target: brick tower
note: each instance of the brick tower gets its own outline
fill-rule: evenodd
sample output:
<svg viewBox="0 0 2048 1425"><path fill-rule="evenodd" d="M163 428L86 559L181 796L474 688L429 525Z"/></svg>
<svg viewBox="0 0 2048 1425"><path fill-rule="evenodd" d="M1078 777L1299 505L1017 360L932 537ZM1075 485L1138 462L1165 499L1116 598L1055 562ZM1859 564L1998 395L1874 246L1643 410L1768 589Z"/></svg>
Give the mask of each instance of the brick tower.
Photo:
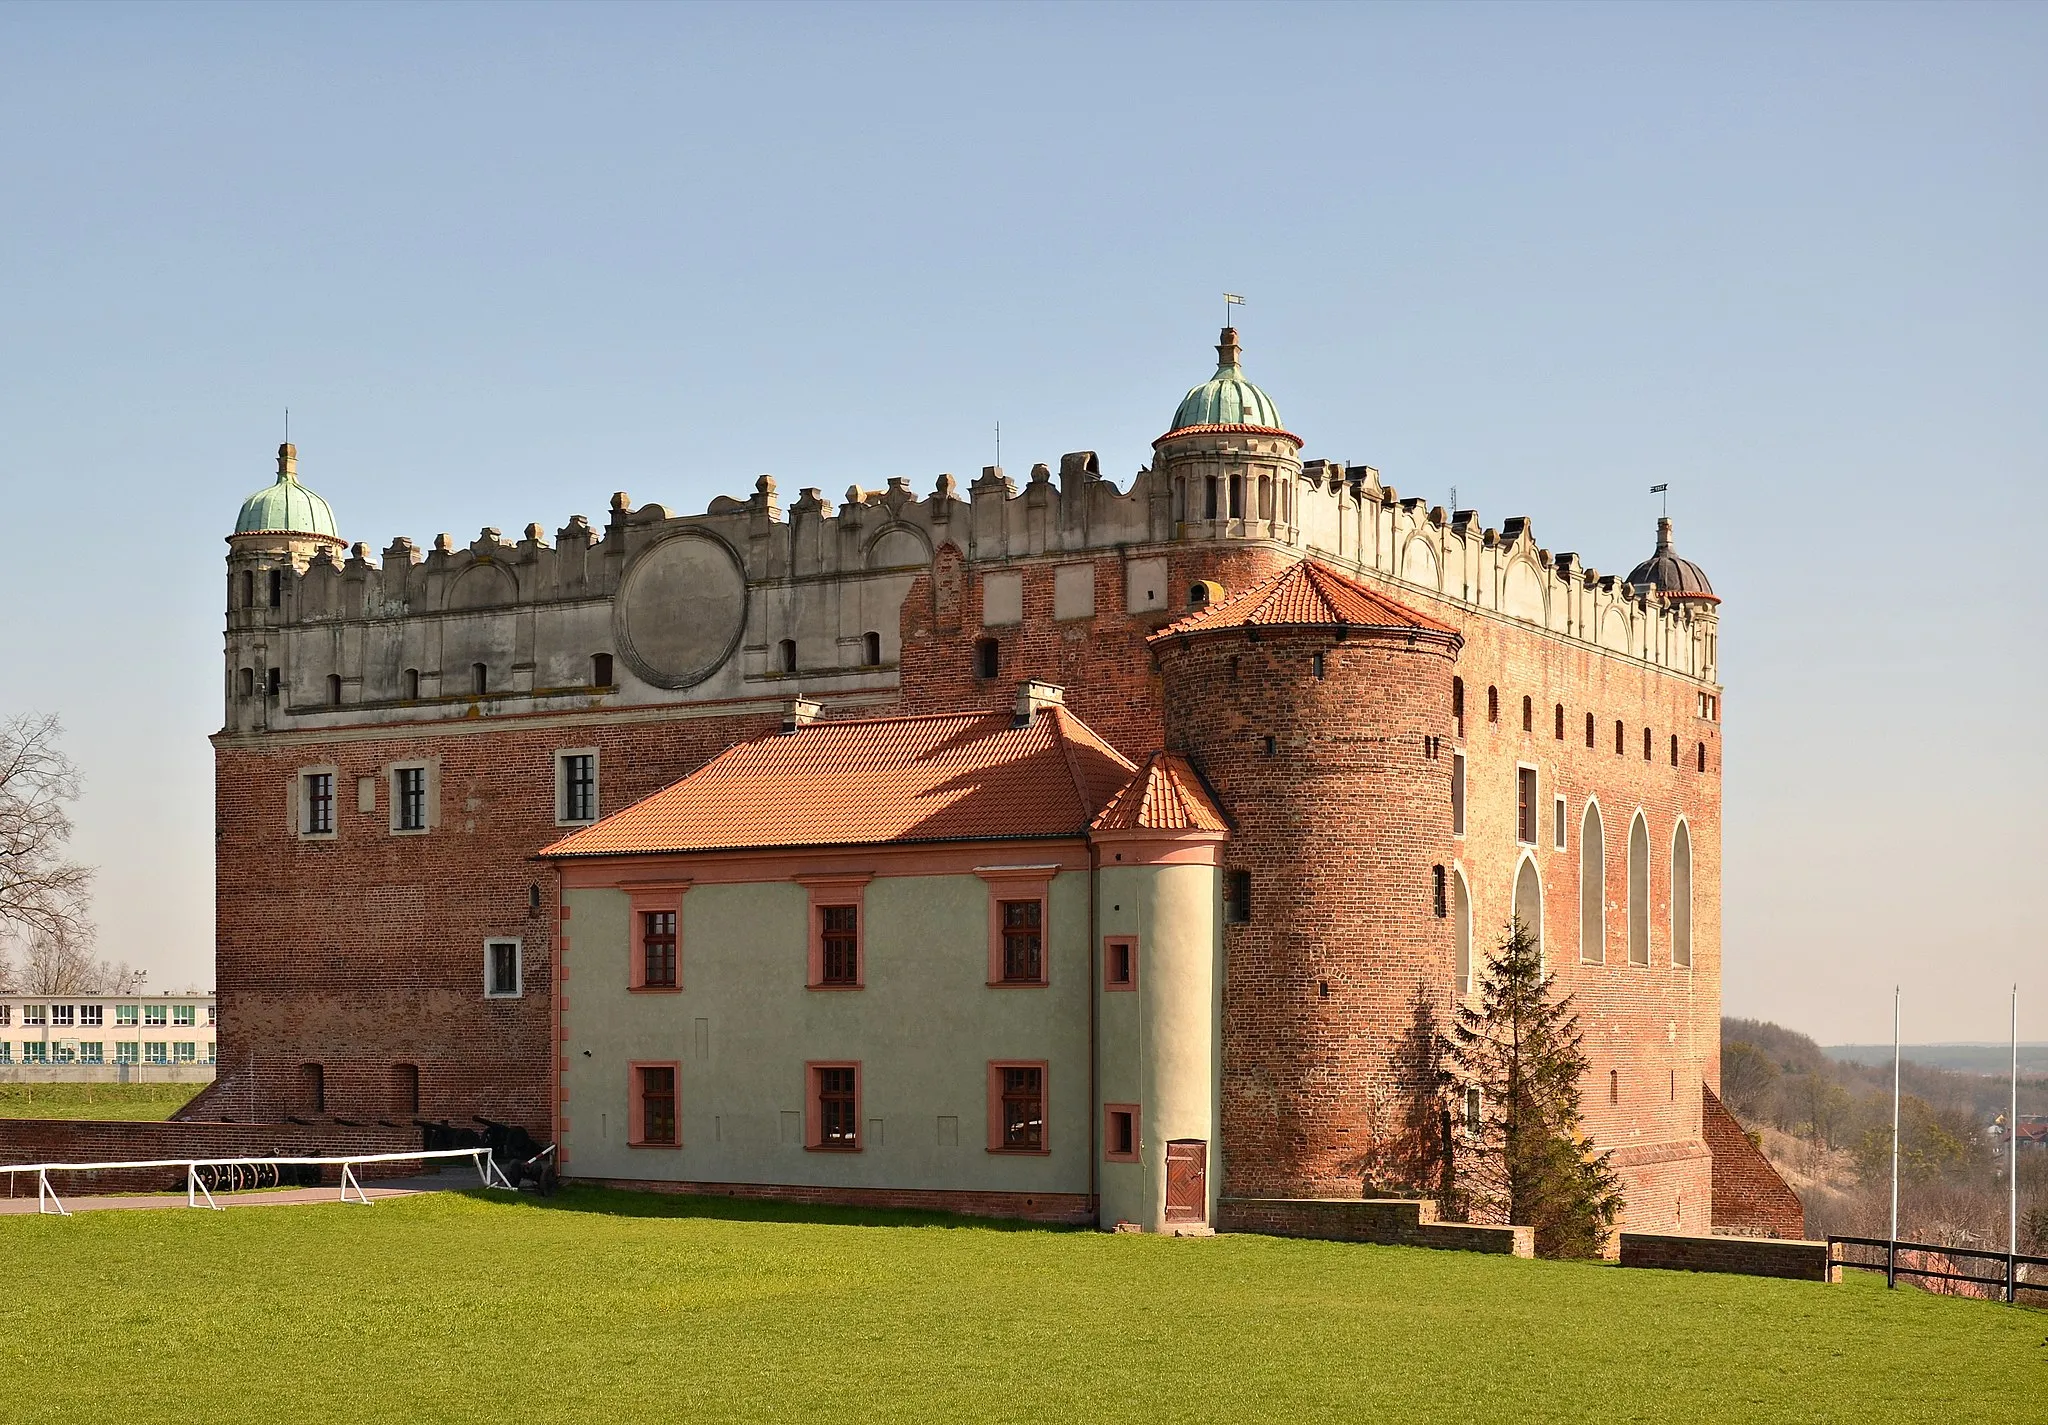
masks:
<svg viewBox="0 0 2048 1425"><path fill-rule="evenodd" d="M1212 786L1235 824L1224 852L1226 919L1221 1111L1223 1191L1242 1196L1356 1196L1361 1183L1412 1177L1435 1122L1428 1050L1451 1008L1453 937L1445 899L1452 854L1450 808L1451 668L1462 639L1451 629L1307 559L1166 629L1153 641L1162 669L1166 744L1187 756Z"/></svg>

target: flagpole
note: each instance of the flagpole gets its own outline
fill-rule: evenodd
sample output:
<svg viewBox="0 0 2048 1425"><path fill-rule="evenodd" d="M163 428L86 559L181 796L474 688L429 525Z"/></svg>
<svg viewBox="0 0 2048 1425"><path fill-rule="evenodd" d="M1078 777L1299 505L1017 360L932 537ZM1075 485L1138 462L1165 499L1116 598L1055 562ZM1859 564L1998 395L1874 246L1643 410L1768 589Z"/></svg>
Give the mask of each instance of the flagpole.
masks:
<svg viewBox="0 0 2048 1425"><path fill-rule="evenodd" d="M2012 987L2010 1016L2011 1050L2011 1092L2009 1122L2006 1140L2009 1176L2009 1238L2007 1272L2007 1304L2016 1304L2016 1289L2018 1202L2017 1173L2019 1138L2017 1051L2017 984Z"/></svg>
<svg viewBox="0 0 2048 1425"><path fill-rule="evenodd" d="M1887 1287L1891 1288L1896 1286L1896 1263L1898 1232L1900 1087L1900 989L1895 984L1894 1027L1894 1083L1892 1127L1889 1242L1887 1257Z"/></svg>

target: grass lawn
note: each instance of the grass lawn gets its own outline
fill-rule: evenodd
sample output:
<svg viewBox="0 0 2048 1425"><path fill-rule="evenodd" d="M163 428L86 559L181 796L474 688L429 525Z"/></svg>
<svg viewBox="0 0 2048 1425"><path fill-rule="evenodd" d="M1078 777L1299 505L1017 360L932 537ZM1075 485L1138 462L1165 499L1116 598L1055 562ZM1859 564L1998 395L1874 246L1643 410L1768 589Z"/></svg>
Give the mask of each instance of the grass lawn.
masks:
<svg viewBox="0 0 2048 1425"><path fill-rule="evenodd" d="M207 1086L202 1083L0 1083L0 1118L40 1118L145 1121L163 1121Z"/></svg>
<svg viewBox="0 0 2048 1425"><path fill-rule="evenodd" d="M1079 1421L1909 1421L2048 1419L2048 1313L1884 1289L1865 1277L1837 1287L1242 1236L1187 1240L972 1226L910 1214L786 1212L755 1205L571 1190L554 1200L445 1194L380 1204L0 1218L0 1381L40 1419L439 1421Z"/></svg>

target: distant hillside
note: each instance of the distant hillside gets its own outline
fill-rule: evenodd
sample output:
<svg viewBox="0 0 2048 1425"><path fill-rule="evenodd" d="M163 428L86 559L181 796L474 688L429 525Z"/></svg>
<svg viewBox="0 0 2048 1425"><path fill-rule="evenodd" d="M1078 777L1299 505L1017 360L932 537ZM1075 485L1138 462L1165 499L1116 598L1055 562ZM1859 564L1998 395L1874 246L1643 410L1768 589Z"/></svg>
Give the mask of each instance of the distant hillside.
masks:
<svg viewBox="0 0 2048 1425"><path fill-rule="evenodd" d="M2010 1044L1960 1043L1904 1044L1901 1057L1908 1062L1966 1073L2005 1076L2010 1072L2012 1051ZM1824 1046L1823 1053L1839 1062L1886 1066L1892 1061L1893 1047L1889 1043ZM2018 1046L2019 1066L2023 1078L2048 1075L2048 1043L2022 1043Z"/></svg>
<svg viewBox="0 0 2048 1425"><path fill-rule="evenodd" d="M1812 1038L1771 1022L1728 1018L1722 1024L1722 1097L1803 1199L1809 1232L1876 1233L1885 1221L1891 1165L1892 1070L1890 1045L1820 1047ZM1902 1235L1953 1245L2002 1244L2006 1208L2001 1134L1992 1128L2007 1110L2010 1091L2001 1071L2010 1063L2009 1047L1952 1044L1909 1046L1903 1055L1900 1158ZM2039 1250L2048 1249L2048 1154L2028 1153L2021 1158L2022 1234ZM2024 1115L2048 1112L2048 1044L2023 1045L2019 1111Z"/></svg>

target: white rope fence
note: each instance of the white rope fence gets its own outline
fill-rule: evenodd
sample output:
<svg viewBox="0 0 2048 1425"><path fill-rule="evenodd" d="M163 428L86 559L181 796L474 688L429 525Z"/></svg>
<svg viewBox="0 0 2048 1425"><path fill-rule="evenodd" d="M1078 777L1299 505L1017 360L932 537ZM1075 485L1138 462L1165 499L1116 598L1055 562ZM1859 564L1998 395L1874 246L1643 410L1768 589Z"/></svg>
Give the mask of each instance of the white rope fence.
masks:
<svg viewBox="0 0 2048 1425"><path fill-rule="evenodd" d="M187 1207L208 1207L223 1210L200 1175L200 1169L304 1166L341 1167L339 1201L373 1205L353 1170L362 1165L407 1161L468 1159L477 1170L482 1187L514 1190L513 1184L485 1147L381 1153L343 1156L191 1158L153 1160L0 1165L0 1174L36 1173L38 1188L38 1214L71 1216L49 1181L50 1173L132 1169L185 1168Z"/></svg>

